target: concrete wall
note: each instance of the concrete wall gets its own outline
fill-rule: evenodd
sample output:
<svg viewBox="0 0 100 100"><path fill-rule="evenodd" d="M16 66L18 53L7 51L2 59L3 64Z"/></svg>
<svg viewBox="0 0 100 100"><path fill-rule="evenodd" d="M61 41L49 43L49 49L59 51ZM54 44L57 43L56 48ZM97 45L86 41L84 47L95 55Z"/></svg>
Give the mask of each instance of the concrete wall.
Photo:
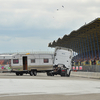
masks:
<svg viewBox="0 0 100 100"><path fill-rule="evenodd" d="M72 76L84 77L91 78L96 78L100 79L100 72L88 72L76 71L78 72L72 71L71 73L71 77Z"/></svg>

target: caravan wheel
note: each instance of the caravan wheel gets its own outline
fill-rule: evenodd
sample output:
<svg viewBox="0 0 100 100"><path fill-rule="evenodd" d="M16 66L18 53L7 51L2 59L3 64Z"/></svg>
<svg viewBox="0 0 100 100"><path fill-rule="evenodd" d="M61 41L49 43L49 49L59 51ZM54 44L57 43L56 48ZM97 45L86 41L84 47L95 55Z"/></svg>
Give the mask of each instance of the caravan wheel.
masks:
<svg viewBox="0 0 100 100"><path fill-rule="evenodd" d="M50 76L49 72L47 72L47 76Z"/></svg>
<svg viewBox="0 0 100 100"><path fill-rule="evenodd" d="M33 71L34 76L38 75L37 74L37 71Z"/></svg>
<svg viewBox="0 0 100 100"><path fill-rule="evenodd" d="M16 76L19 76L19 74L20 73L16 72Z"/></svg>
<svg viewBox="0 0 100 100"><path fill-rule="evenodd" d="M24 75L22 74L24 73L20 73L20 76Z"/></svg>
<svg viewBox="0 0 100 100"><path fill-rule="evenodd" d="M33 71L30 71L30 76L33 76Z"/></svg>

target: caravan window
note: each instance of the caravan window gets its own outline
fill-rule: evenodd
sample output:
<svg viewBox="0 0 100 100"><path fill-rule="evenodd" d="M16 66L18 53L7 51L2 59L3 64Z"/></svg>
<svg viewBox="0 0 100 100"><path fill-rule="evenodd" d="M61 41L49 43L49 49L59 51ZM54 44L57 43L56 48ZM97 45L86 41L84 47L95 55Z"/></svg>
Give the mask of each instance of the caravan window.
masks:
<svg viewBox="0 0 100 100"><path fill-rule="evenodd" d="M11 60L9 59L3 59L5 60L0 60L0 65L4 65L11 64Z"/></svg>
<svg viewBox="0 0 100 100"><path fill-rule="evenodd" d="M49 63L49 59L44 59L44 63Z"/></svg>
<svg viewBox="0 0 100 100"><path fill-rule="evenodd" d="M35 59L31 59L31 63L35 63Z"/></svg>
<svg viewBox="0 0 100 100"><path fill-rule="evenodd" d="M19 59L13 59L13 64L18 64L19 63Z"/></svg>

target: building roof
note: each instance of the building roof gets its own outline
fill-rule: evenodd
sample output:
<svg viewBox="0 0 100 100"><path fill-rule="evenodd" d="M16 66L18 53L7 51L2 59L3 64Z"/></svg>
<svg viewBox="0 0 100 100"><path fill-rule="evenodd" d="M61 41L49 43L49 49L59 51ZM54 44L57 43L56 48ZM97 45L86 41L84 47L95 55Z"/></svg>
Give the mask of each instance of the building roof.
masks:
<svg viewBox="0 0 100 100"><path fill-rule="evenodd" d="M64 35L62 39L60 38L59 37L57 41L54 40L51 44L51 41L48 45L48 47L54 47L59 46L63 47L70 48L77 52L80 52L81 48L81 46L85 45L86 46L91 46L90 43L91 42L93 43L94 40L96 44L97 42L97 36L98 38L99 36L98 41L100 45L100 18L96 18L96 19L87 24L84 25L77 30L72 31L69 35ZM78 48L75 48L74 45L79 45ZM80 43L83 43L83 45L78 44ZM97 49L97 45L96 48L94 49ZM91 41L90 40L91 38Z"/></svg>

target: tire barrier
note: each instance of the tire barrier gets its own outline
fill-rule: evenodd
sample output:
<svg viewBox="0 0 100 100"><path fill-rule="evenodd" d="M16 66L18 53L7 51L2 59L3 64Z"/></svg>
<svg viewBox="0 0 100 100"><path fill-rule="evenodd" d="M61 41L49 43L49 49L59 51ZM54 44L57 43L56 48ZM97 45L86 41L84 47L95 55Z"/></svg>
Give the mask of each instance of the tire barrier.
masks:
<svg viewBox="0 0 100 100"><path fill-rule="evenodd" d="M100 72L100 65L91 65L89 66L72 66L72 71L85 71L88 72L86 71L91 72Z"/></svg>
<svg viewBox="0 0 100 100"><path fill-rule="evenodd" d="M75 71L82 71L83 67L84 66L72 66L72 70Z"/></svg>

